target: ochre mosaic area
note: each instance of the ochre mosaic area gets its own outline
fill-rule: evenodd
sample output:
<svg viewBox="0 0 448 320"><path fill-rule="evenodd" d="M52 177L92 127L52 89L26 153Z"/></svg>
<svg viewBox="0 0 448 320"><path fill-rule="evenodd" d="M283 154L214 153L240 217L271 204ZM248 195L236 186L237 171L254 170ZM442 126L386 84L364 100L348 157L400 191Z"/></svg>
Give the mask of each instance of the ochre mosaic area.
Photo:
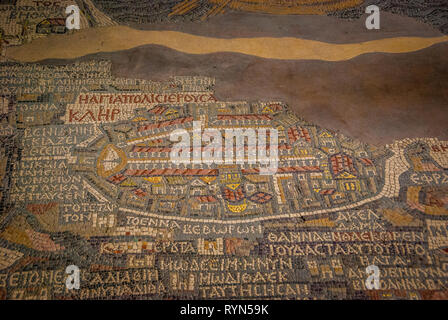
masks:
<svg viewBox="0 0 448 320"><path fill-rule="evenodd" d="M215 97L215 79L206 77L173 77L160 82L112 77L108 60L89 60L63 65L3 63L0 67L2 86L0 105L1 109L0 298L5 299L271 299L447 299L448 255L448 142L430 138L400 140L381 147L369 145L307 122L293 114L282 101L220 101ZM209 148L204 136L199 148L203 161L189 164L174 163L169 157L175 143L169 139L174 130L183 129L194 137L194 125L201 122L201 131L213 128L224 134L227 129L278 130L278 169L271 175L260 174L260 163L211 163L203 152ZM68 265L77 265L81 271L81 289L67 290L65 271ZM377 265L381 272L380 290L366 289L366 266Z"/></svg>
<svg viewBox="0 0 448 320"><path fill-rule="evenodd" d="M160 23L170 24L174 26L178 23L194 21L198 23L218 17L225 16L222 20L226 20L226 15L234 13L247 14L247 19L252 14L265 14L277 18L289 15L304 16L302 15L315 16L312 24L316 23L317 29L324 28L322 32L331 26L318 26L319 17L328 15L345 19L360 19L365 12L365 8L370 5L377 5L381 10L403 16L407 16L430 25L439 30L445 35L448 31L447 12L445 0L424 1L418 0L399 1L373 0L239 0L159 0L152 1L140 0L53 0L49 1L39 0L2 0L0 4L0 60L4 60L6 48L28 43L36 39L40 39L49 36L74 34L77 30L70 30L65 27L65 22L67 15L65 11L68 6L75 5L79 8L81 29L129 25L136 26L140 29L152 29L151 24ZM248 26L243 20L232 20L235 25L226 28L244 31ZM272 31L276 29L275 25L270 26L261 21L257 36L263 36L263 29ZM284 33L296 28L292 25L281 31ZM207 31L207 26L202 26L195 30ZM316 36L314 29L311 39Z"/></svg>

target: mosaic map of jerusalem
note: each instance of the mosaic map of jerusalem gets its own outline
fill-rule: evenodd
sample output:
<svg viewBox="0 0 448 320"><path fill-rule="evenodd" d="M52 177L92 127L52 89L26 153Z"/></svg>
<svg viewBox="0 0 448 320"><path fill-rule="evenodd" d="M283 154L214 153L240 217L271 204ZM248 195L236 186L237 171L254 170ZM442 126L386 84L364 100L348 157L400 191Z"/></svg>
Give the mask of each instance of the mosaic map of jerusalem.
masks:
<svg viewBox="0 0 448 320"><path fill-rule="evenodd" d="M162 0L152 1L53 0L43 1L18 0L0 3L0 300L51 299L59 300L136 299L198 300L207 299L349 299L378 300L395 299L448 300L448 72L448 8L445 1L377 1ZM367 30L365 6L375 5L381 9L381 30ZM66 6L77 5L80 11L80 30L66 28ZM69 265L80 269L80 289L70 289L65 282ZM379 288L368 288L368 266L380 269ZM187 159L172 158L183 153Z"/></svg>

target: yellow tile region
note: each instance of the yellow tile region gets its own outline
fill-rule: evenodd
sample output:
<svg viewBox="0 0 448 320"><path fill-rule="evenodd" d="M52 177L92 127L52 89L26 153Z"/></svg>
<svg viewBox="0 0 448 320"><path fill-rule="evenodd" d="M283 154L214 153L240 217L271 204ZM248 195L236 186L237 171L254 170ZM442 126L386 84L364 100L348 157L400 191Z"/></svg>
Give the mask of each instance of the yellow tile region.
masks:
<svg viewBox="0 0 448 320"><path fill-rule="evenodd" d="M7 48L6 57L21 62L33 62L45 59L71 59L90 54L101 52L110 52L129 49L144 45L160 45L189 54L208 54L222 52L231 52L272 59L289 60L310 60L339 61L348 60L363 54L379 52L388 53L403 53L417 51L448 40L448 36L426 38L422 37L405 37L389 38L357 43L338 44L288 37L279 38L267 37L243 38L232 38L228 39L199 36L175 31L154 31L136 30L126 26L114 26L101 28L83 29L73 34L67 35L52 35L45 38L37 39L25 45Z"/></svg>

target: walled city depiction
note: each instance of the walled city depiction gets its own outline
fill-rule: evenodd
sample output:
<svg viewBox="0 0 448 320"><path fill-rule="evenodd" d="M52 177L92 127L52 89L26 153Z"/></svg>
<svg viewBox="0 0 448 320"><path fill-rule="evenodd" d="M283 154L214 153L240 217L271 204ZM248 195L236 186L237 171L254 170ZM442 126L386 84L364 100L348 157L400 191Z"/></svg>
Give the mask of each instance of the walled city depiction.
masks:
<svg viewBox="0 0 448 320"><path fill-rule="evenodd" d="M0 0L0 300L448 300L448 90L448 7L446 1L314 0L164 0L142 1L120 0ZM213 318L221 312L269 312L263 305L227 305L227 309L184 302L178 314Z"/></svg>

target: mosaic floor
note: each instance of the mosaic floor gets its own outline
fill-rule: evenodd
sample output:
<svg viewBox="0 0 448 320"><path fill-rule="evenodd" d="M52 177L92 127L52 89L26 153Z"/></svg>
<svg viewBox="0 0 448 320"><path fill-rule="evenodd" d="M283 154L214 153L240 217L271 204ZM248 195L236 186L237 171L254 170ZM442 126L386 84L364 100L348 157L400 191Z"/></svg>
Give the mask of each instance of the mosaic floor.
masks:
<svg viewBox="0 0 448 320"><path fill-rule="evenodd" d="M448 9L444 1L410 1L408 6L390 1L248 1L230 0L90 1L17 1L0 1L0 142L0 299L442 299L448 299L448 226L447 55ZM362 16L365 5L377 4L396 28L372 35L365 30L356 34L357 40L351 42L344 31L330 29L321 38L311 29L298 37L288 19L310 19L315 25L337 23L350 30L363 25ZM369 72L353 82L359 60L370 71L391 57L408 60L408 68L399 68L400 82L389 83L394 75L380 80ZM187 135L189 163L173 162L172 153L176 145L171 136L174 131ZM341 83L333 69L343 65L343 79L361 95L371 98L367 110L347 89L334 90L330 81ZM81 8L81 30L66 30L65 7L74 3ZM218 144L213 132L225 137L231 129L258 134L258 141L236 137ZM337 122L338 115L314 96L326 96L328 91L335 93L329 97L343 114L357 119ZM80 269L80 289L70 289L66 283L68 265ZM297 89L292 73L320 81L303 91ZM369 265L379 269L379 288L368 288ZM256 89L261 78L281 79L269 84L273 89L283 87L287 92ZM245 23L240 17L257 20L261 25L233 33ZM329 73L328 78L305 72L305 65ZM278 152L275 170L267 174L263 170L272 163L274 146ZM241 161L227 161L229 146L233 154L242 154ZM299 111L308 103L316 108L306 117ZM247 142L241 149L233 146L234 138ZM266 67L262 73L251 70L258 62ZM248 161L250 152L257 154L258 161ZM426 119L425 110L430 110L434 121ZM242 84L229 87L228 78ZM398 107L404 100L410 110ZM391 62L379 69L386 73ZM277 66L290 65L286 72ZM249 94L244 85L255 88ZM260 141L269 141L264 150ZM223 31L221 22L231 27ZM375 114L385 121L375 122Z"/></svg>

